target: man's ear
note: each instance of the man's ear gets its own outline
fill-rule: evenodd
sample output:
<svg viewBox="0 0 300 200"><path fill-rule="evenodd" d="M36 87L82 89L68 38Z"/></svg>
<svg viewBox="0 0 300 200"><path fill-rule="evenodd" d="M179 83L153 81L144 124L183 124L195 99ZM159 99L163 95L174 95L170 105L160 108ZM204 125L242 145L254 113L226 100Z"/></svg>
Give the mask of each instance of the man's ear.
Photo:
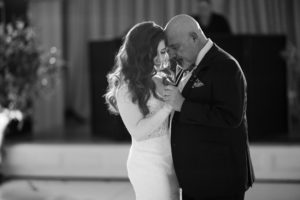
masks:
<svg viewBox="0 0 300 200"><path fill-rule="evenodd" d="M194 41L196 41L199 37L196 32L190 32L189 34Z"/></svg>

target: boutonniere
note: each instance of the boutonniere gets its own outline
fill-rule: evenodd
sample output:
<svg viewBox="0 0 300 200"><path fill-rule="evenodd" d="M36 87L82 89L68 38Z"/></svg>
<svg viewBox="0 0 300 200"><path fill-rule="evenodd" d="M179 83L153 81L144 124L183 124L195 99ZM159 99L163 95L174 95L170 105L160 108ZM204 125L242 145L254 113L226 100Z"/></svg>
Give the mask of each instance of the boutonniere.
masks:
<svg viewBox="0 0 300 200"><path fill-rule="evenodd" d="M204 86L204 84L205 83L201 82L197 77L194 81L192 88L196 88Z"/></svg>

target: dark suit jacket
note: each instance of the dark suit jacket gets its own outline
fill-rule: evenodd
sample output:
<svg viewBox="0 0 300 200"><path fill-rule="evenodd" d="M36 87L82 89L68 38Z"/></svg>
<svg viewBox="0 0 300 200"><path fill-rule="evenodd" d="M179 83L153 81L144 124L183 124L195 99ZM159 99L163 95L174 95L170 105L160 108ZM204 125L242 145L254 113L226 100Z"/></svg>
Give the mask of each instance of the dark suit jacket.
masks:
<svg viewBox="0 0 300 200"><path fill-rule="evenodd" d="M230 55L214 44L197 67L182 92L185 100L182 106L181 112L175 112L172 122L172 133L171 142L174 165L180 186L187 195L195 198L200 197L206 197L225 196L243 192L253 183L254 179L248 144L247 125L246 111L247 99L246 90L247 86L245 77L237 61ZM199 79L204 85L198 88L196 83Z"/></svg>

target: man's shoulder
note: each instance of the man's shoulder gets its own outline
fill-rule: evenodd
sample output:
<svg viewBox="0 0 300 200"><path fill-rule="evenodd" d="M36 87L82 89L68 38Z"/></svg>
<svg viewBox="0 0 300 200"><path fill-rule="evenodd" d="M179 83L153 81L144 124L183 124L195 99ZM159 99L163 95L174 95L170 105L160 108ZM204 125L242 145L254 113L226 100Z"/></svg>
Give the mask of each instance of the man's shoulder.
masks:
<svg viewBox="0 0 300 200"><path fill-rule="evenodd" d="M235 61L233 62L238 63L236 59L228 52L224 49L215 44L217 50L216 51L216 59L222 61L226 61L230 63L231 61Z"/></svg>
<svg viewBox="0 0 300 200"><path fill-rule="evenodd" d="M217 49L215 53L214 59L212 59L212 63L211 63L215 71L219 71L220 73L224 73L224 71L222 70L226 69L227 73L236 71L240 69L240 65L239 63L232 55L221 48L217 46Z"/></svg>

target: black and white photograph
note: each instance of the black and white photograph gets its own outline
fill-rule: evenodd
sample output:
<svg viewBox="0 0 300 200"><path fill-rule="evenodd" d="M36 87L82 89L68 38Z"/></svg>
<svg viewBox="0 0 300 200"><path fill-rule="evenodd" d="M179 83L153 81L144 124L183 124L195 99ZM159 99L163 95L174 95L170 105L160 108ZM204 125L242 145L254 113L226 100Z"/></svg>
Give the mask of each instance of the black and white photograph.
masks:
<svg viewBox="0 0 300 200"><path fill-rule="evenodd" d="M0 0L0 200L300 200L300 0Z"/></svg>

